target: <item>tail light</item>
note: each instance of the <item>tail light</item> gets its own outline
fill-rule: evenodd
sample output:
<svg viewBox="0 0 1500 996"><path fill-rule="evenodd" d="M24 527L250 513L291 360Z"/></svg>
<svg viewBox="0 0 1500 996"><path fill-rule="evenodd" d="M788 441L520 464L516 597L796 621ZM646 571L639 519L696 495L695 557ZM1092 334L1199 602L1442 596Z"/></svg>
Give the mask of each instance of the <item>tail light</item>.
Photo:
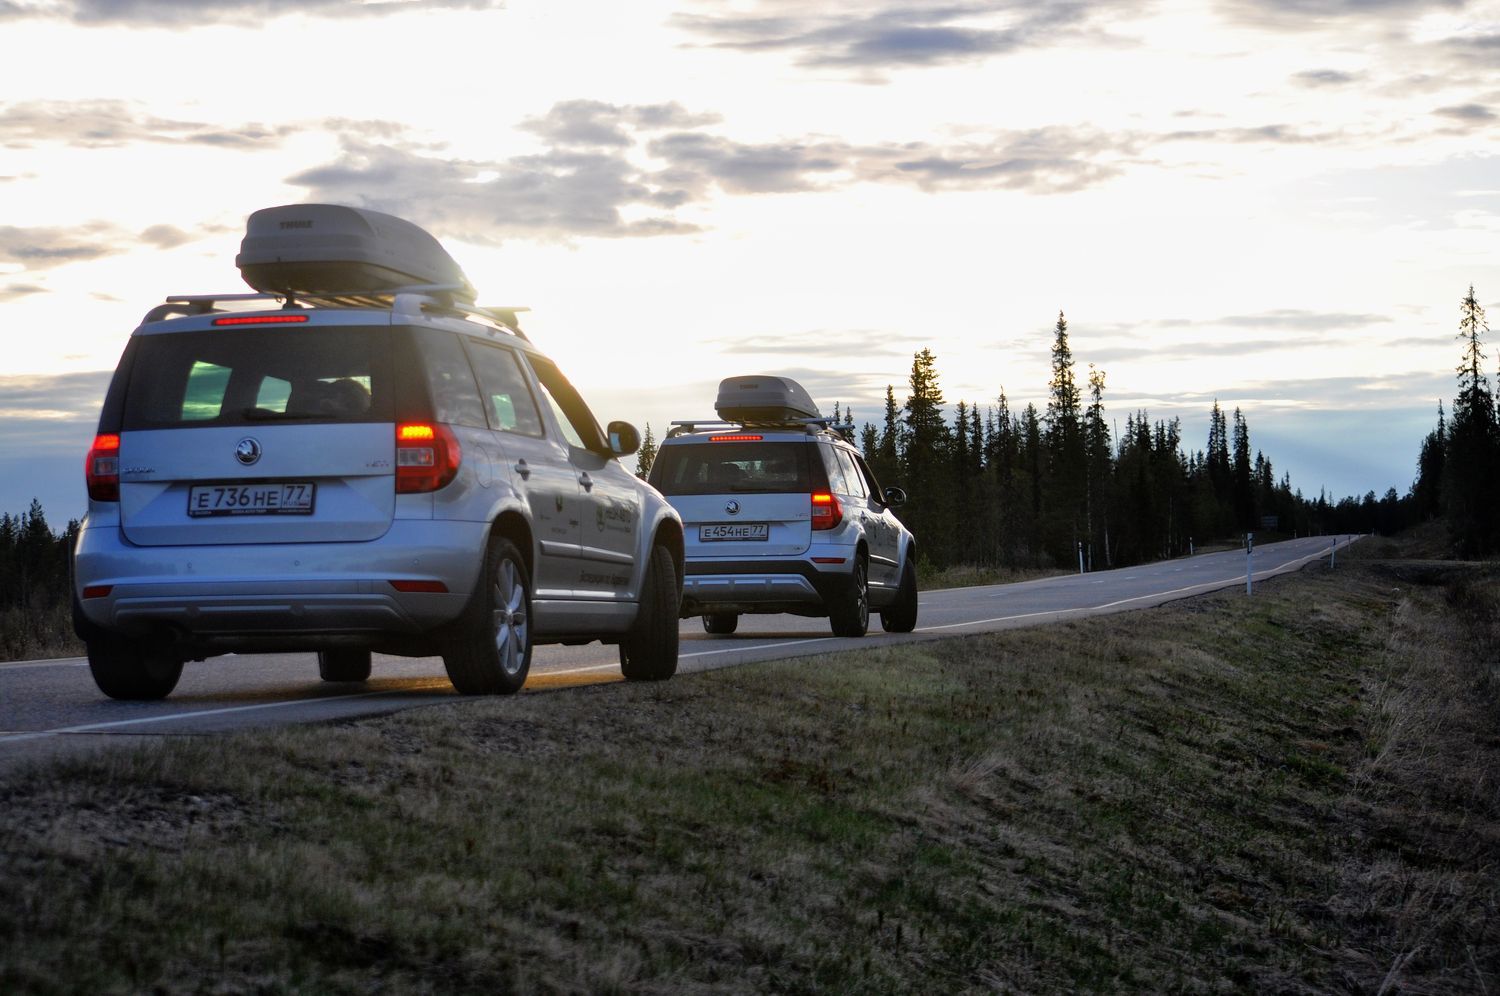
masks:
<svg viewBox="0 0 1500 996"><path fill-rule="evenodd" d="M100 433L96 436L86 458L85 473L88 495L91 500L105 502L117 502L120 496L119 487L119 457L120 435Z"/></svg>
<svg viewBox="0 0 1500 996"><path fill-rule="evenodd" d="M835 528L842 522L843 512L841 503L836 495L830 492L814 492L811 496L811 529L816 530L826 530Z"/></svg>
<svg viewBox="0 0 1500 996"><path fill-rule="evenodd" d="M461 445L449 425L433 422L399 423L396 429L396 492L401 493L424 493L439 490L448 484L456 477L462 458Z"/></svg>

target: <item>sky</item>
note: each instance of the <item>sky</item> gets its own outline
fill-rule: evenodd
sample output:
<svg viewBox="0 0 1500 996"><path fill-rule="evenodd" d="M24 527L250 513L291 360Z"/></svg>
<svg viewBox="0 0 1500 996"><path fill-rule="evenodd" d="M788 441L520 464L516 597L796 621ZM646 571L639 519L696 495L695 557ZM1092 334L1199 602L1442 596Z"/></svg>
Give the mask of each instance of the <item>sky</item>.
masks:
<svg viewBox="0 0 1500 996"><path fill-rule="evenodd" d="M1421 440L1456 389L1458 303L1471 285L1492 316L1500 309L1500 1L1318 0L904 0L506 0L0 0L0 329L8 342L0 368L0 511L20 513L37 497L55 528L86 510L81 470L110 372L133 326L168 294L246 291L233 262L250 212L276 204L328 201L402 215L437 235L479 289L481 303L527 307L526 331L570 375L602 421L623 417L660 435L671 420L709 416L721 377L763 373L796 377L822 405L852 407L856 423L880 421L887 384L904 400L914 352L931 348L947 402L1045 406L1054 323L1064 312L1081 384L1091 363L1105 371L1108 418L1180 419L1187 448L1205 447L1212 402L1244 412L1252 443L1307 496L1408 490Z"/></svg>

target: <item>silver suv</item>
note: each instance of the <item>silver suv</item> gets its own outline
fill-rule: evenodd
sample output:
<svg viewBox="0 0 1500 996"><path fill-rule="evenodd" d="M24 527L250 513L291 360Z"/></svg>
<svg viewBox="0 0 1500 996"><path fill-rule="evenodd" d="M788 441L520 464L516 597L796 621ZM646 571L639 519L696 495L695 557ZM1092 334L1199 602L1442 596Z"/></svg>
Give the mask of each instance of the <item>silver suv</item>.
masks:
<svg viewBox="0 0 1500 996"><path fill-rule="evenodd" d="M660 680L676 672L683 545L681 520L661 495L617 462L640 445L632 425L612 421L604 432L567 378L521 333L513 310L479 308L461 271L427 232L389 215L333 205L298 205L252 214L237 265L257 293L167 298L132 334L110 385L86 467L89 507L74 550L74 622L99 689L117 699L160 699L176 686L184 661L235 651L315 651L325 681L364 681L371 673L371 651L412 656L440 654L456 690L466 694L513 693L525 684L534 643L618 643L625 678Z"/></svg>
<svg viewBox="0 0 1500 996"><path fill-rule="evenodd" d="M701 615L708 634L733 634L741 613L783 613L828 617L835 636L865 636L871 609L878 610L884 630L907 633L915 628L918 608L914 537L892 510L907 500L900 487L881 488L846 432L821 416L804 389L789 377L732 377L721 382L716 408L719 419L674 422L658 451L649 478L683 517L686 554L682 616Z"/></svg>

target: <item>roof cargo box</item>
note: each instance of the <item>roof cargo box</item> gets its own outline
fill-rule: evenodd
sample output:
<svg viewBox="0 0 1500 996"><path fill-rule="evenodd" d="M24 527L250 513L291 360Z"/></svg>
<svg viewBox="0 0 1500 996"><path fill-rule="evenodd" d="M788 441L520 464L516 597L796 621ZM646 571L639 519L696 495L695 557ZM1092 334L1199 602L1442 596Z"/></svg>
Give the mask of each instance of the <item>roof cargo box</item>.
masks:
<svg viewBox="0 0 1500 996"><path fill-rule="evenodd" d="M803 387L791 378L761 375L732 377L723 380L719 387L715 408L720 418L732 421L790 421L821 418L818 408Z"/></svg>
<svg viewBox="0 0 1500 996"><path fill-rule="evenodd" d="M414 285L455 285L455 296L472 303L476 293L462 270L431 234L408 221L373 210L328 204L274 206L251 214L236 263L245 281L258 292L311 295L321 292L381 292Z"/></svg>

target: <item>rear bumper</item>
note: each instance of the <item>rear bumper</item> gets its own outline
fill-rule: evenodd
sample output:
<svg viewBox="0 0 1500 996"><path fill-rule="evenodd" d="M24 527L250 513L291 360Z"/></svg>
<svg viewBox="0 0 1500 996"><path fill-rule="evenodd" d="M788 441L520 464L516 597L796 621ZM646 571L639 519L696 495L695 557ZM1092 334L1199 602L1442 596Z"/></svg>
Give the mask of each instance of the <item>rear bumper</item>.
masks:
<svg viewBox="0 0 1500 996"><path fill-rule="evenodd" d="M708 561L689 559L685 565L681 616L688 617L713 612L765 613L784 612L802 615L826 615L829 601L847 592L853 584L851 563L823 565L797 560Z"/></svg>
<svg viewBox="0 0 1500 996"><path fill-rule="evenodd" d="M487 531L483 523L398 519L384 536L371 542L159 547L129 545L114 524L81 529L74 556L74 594L79 616L78 628L135 636L157 635L216 649L287 649L355 643L378 644L381 637L418 634L455 619L467 603L483 560ZM391 584L392 580L439 581L448 592L399 592Z"/></svg>

